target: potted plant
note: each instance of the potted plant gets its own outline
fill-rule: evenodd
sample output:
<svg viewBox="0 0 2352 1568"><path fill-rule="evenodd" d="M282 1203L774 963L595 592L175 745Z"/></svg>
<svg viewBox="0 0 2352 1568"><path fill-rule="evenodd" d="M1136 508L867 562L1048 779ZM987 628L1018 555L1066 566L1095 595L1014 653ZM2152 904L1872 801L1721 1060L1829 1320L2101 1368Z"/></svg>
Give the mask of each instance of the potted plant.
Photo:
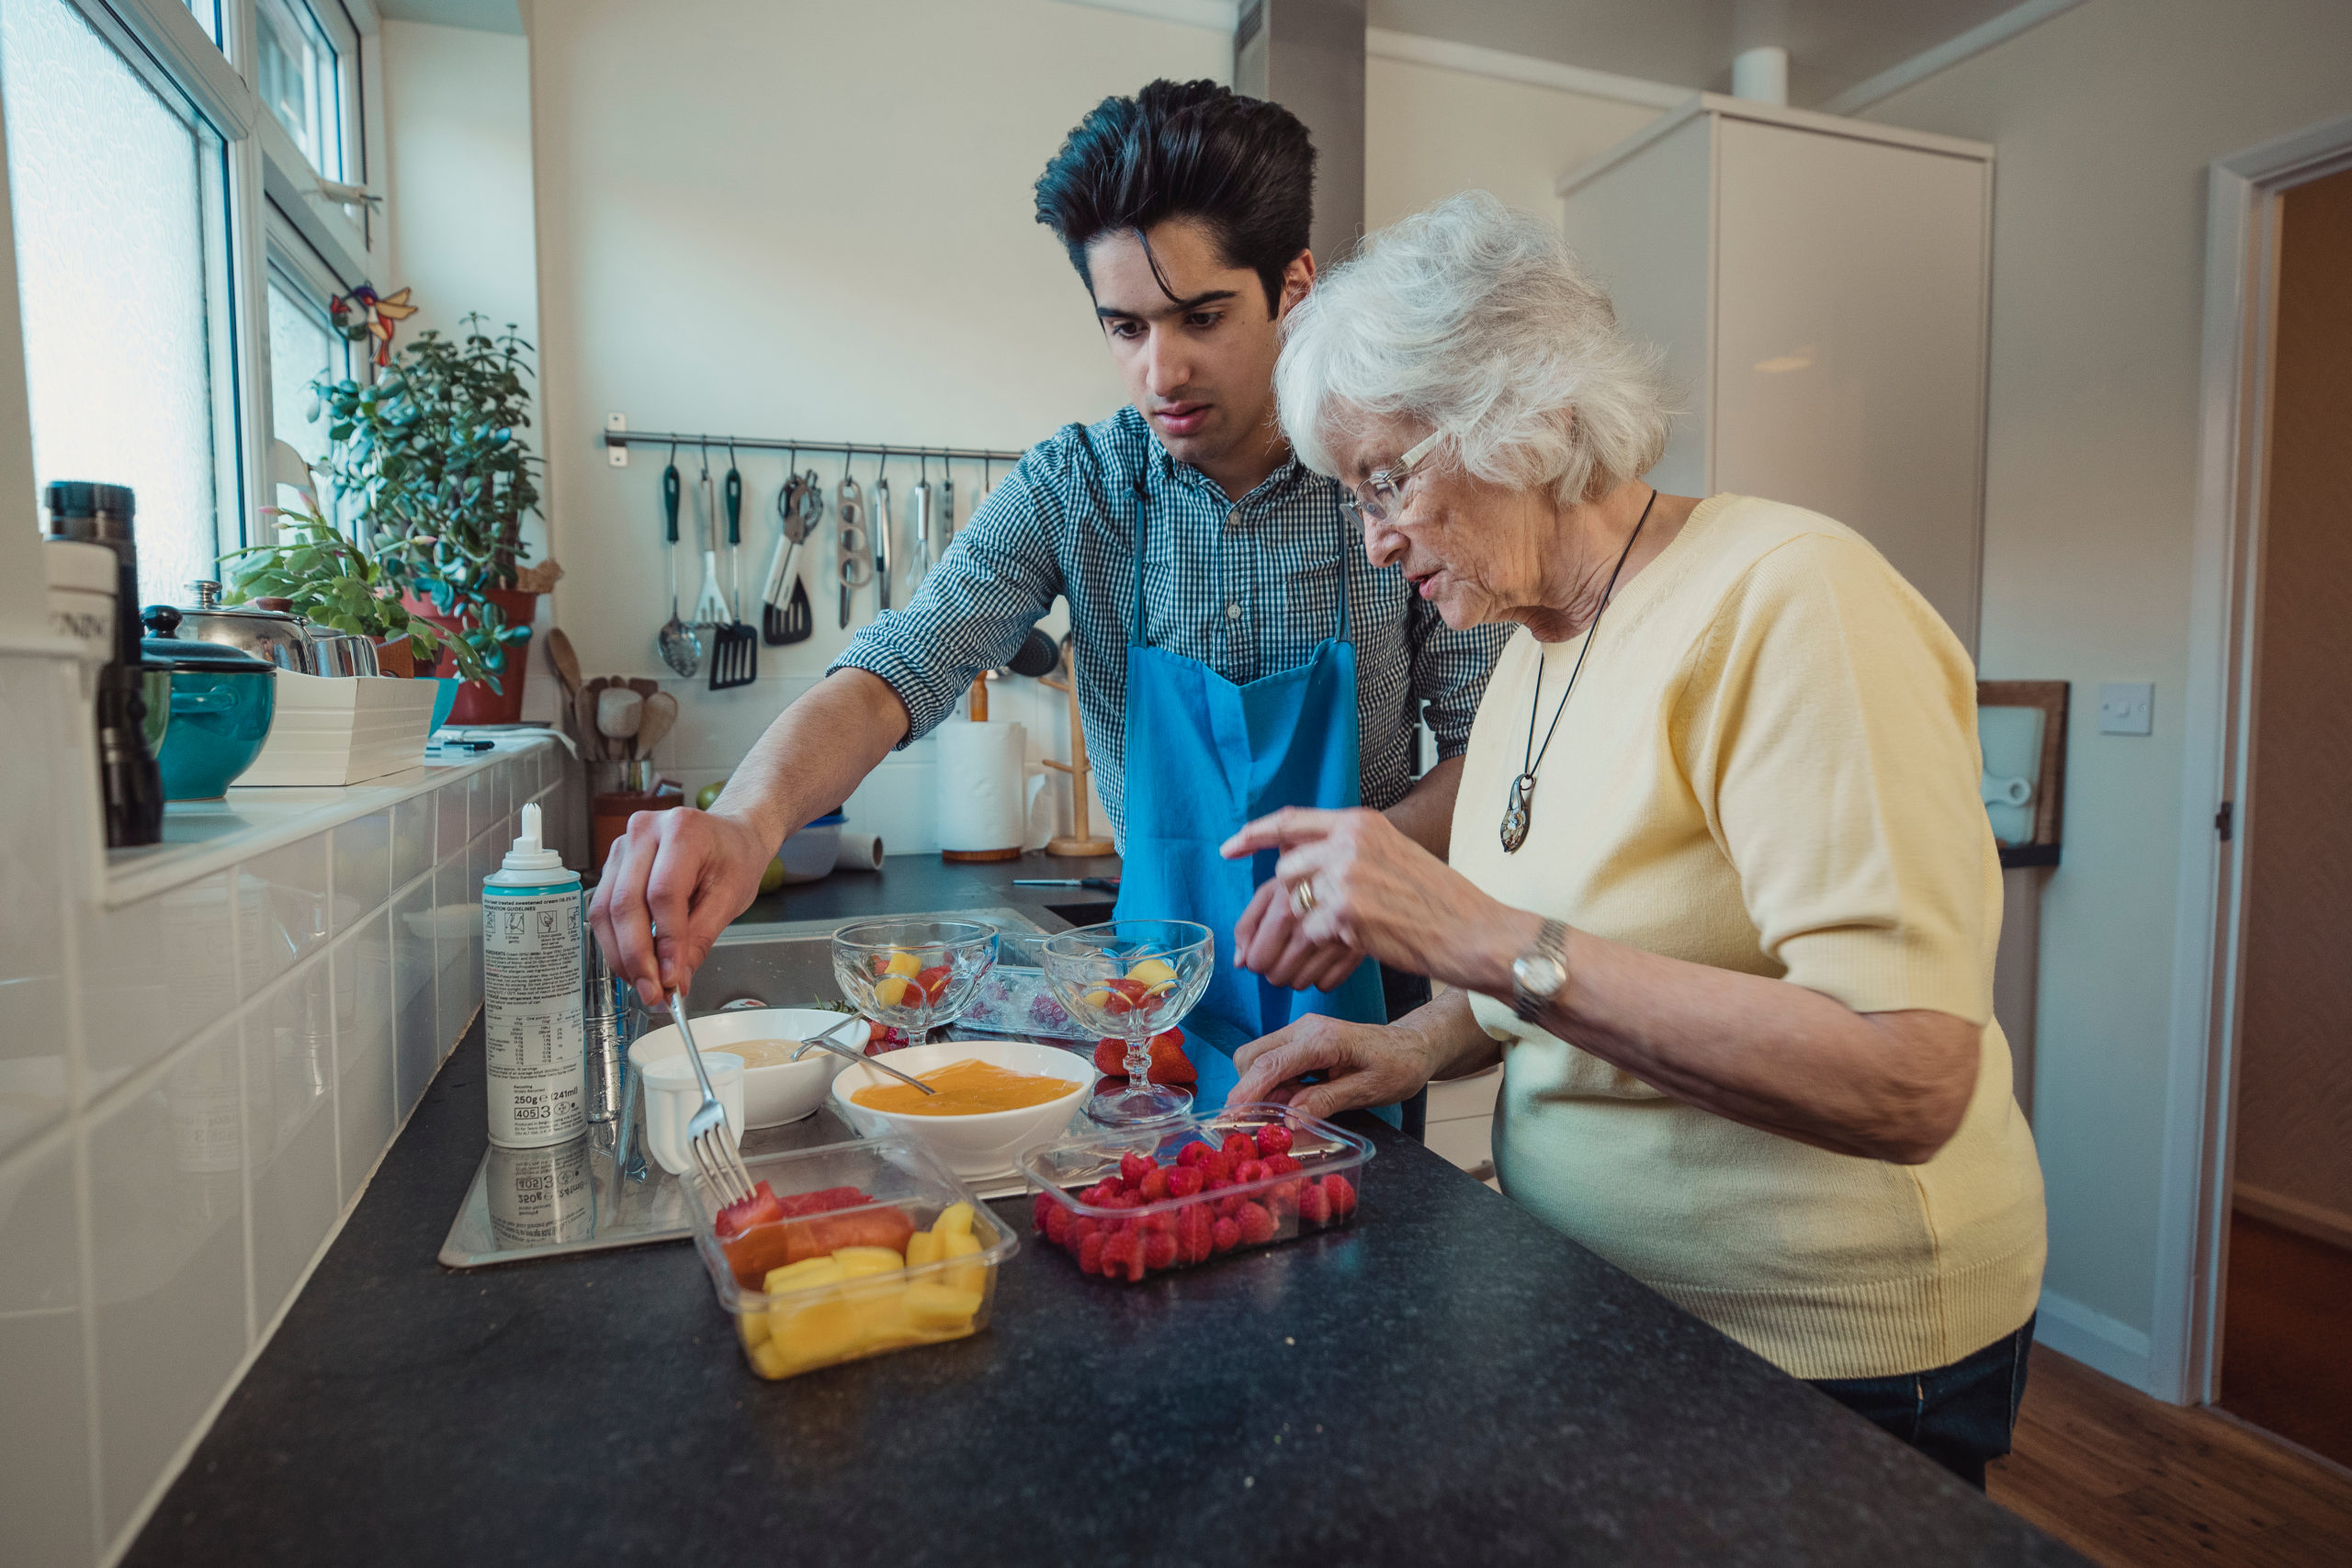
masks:
<svg viewBox="0 0 2352 1568"><path fill-rule="evenodd" d="M330 521L311 509L264 508L279 520L277 541L230 552L220 558L228 570L223 591L230 603L268 601L339 632L368 637L376 644L386 674L431 673L446 656L466 680L485 680L490 672L477 649L463 642L444 639L432 625L409 611L397 582L380 560L368 556Z"/></svg>
<svg viewBox="0 0 2352 1568"><path fill-rule="evenodd" d="M530 550L520 531L539 500L533 476L540 462L518 433L528 424L527 344L510 328L496 338L483 333L479 315L468 315L454 339L427 330L390 359L372 384L348 379L314 384L330 422L329 471L338 493L358 500L366 547L379 570L401 592L410 615L436 627L443 655L438 671L466 677L451 716L456 723L513 723L519 716L536 596L552 583L557 568L524 566ZM379 334L363 301L340 319L355 342Z"/></svg>

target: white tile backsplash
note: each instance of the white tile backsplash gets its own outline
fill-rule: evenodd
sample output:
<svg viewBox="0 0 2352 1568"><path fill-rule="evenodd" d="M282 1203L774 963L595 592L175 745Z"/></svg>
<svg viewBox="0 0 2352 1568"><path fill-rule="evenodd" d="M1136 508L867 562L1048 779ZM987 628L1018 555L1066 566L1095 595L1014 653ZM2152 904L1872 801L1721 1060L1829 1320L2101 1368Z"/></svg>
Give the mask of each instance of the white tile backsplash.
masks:
<svg viewBox="0 0 2352 1568"><path fill-rule="evenodd" d="M88 1141L96 1312L101 1516L109 1537L128 1522L239 1364L250 1341L239 1024L232 1019L184 1047L141 1092L126 1094L94 1121Z"/></svg>
<svg viewBox="0 0 2352 1568"><path fill-rule="evenodd" d="M187 866L152 851L103 859L93 846L87 757L65 729L85 724L69 664L0 652L0 727L51 742L0 750L0 1562L89 1567L120 1553L141 1512L301 1279L481 1004L479 881L503 856L521 802L571 776L571 759L550 746L415 774L420 793L337 822L339 791L261 792L179 818L181 844L202 841L209 858ZM242 833L267 845L222 869Z"/></svg>

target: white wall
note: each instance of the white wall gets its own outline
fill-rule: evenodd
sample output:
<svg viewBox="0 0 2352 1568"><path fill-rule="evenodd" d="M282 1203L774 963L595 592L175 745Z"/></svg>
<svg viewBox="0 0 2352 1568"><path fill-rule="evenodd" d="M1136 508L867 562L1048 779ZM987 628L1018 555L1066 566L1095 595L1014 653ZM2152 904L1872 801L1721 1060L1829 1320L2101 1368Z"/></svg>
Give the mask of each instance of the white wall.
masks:
<svg viewBox="0 0 2352 1568"><path fill-rule="evenodd" d="M1619 142L1656 117L1655 107L1435 65L1375 56L1367 61L1365 223L1374 230L1461 190L1482 187L1517 207L1558 220L1559 205L1553 185L1559 175Z"/></svg>
<svg viewBox="0 0 2352 1568"><path fill-rule="evenodd" d="M1160 76L1227 78L1227 34L1054 0L886 0L853 6L803 0L684 0L658 7L611 0L532 6L530 38L550 513L566 573L554 605L589 674L659 674L652 635L670 611L658 496L666 453L639 449L627 468L609 468L599 436L607 412L625 412L635 428L1019 449L1069 421L1101 418L1122 400L1084 291L1055 239L1033 220L1033 183L1072 125L1099 100ZM814 638L789 649L762 648L758 685L729 694L685 687L687 712L662 760L673 777L704 778L729 769L763 727L846 643L821 558L806 562L818 621ZM859 825L926 848L930 765L921 746L888 764L852 807ZM781 456L746 454L744 578L756 578L774 539ZM981 474L958 472L959 516L968 516ZM691 597L700 559L681 554L682 595ZM901 506L916 469L901 462L892 471ZM1059 708L1033 704L1042 728ZM832 548L831 520L812 543ZM1057 728L1039 738L1063 754ZM680 454L690 487L696 459Z"/></svg>
<svg viewBox="0 0 2352 1568"><path fill-rule="evenodd" d="M523 338L537 344L539 333L527 43L523 37L387 19L381 30L391 268L388 288L412 288L419 312L403 323L395 344L430 328L455 336L466 314L479 311L492 336L513 324ZM526 680L525 717L551 718L560 698L537 644L529 656L536 680ZM536 563L549 553L548 527L528 524L525 534ZM543 457L548 448L543 413L535 406L527 437ZM542 603L541 635L548 621Z"/></svg>
<svg viewBox="0 0 2352 1568"><path fill-rule="evenodd" d="M2048 1182L2052 1235L2042 1337L2144 1386L2156 1293L2155 1256L2182 774L2180 730L2197 442L2206 164L2213 159L2352 108L2352 10L2336 0L2094 0L1874 107L1869 118L1997 144L1982 660L1987 678L2059 677L2075 682L2064 863L2049 880L2043 910L2035 1123ZM2098 682L2154 680L2155 735L2133 739L2096 733Z"/></svg>

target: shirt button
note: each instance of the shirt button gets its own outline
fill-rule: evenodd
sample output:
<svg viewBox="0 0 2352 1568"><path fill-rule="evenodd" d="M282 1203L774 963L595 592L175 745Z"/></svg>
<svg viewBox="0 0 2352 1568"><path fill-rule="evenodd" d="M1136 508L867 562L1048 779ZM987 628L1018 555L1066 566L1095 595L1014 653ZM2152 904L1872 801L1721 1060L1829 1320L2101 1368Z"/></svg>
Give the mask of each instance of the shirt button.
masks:
<svg viewBox="0 0 2352 1568"><path fill-rule="evenodd" d="M1225 520L1227 527L1237 527L1240 525L1241 520L1241 512L1237 506L1228 510Z"/></svg>
<svg viewBox="0 0 2352 1568"><path fill-rule="evenodd" d="M1228 620L1237 620L1240 618L1242 612L1238 604L1229 602L1226 607L1226 615Z"/></svg>

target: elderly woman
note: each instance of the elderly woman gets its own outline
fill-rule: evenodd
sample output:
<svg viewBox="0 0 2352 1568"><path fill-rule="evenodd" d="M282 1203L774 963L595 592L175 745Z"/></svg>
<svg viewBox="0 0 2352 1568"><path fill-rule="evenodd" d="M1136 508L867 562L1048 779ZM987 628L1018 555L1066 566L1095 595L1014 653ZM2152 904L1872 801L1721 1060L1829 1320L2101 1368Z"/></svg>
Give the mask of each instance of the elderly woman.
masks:
<svg viewBox="0 0 2352 1568"><path fill-rule="evenodd" d="M2046 1247L2041 1173L1989 998L2001 903L1998 861L1981 801L1971 660L1939 616L1864 539L1832 519L1766 499L1662 495L1640 478L1663 454L1670 417L1654 357L1619 335L1611 305L1545 222L1476 194L1454 198L1374 236L1296 310L1276 372L1281 417L1302 460L1351 486L1372 560L1399 567L1452 626L1517 621L1477 714L1453 826L1449 866L1370 812L1283 812L1245 828L1226 852L1283 850L1271 894L1287 897L1296 921L1268 919L1262 897L1236 931L1238 961L1282 985L1328 984L1367 954L1442 982L1440 998L1386 1028L1310 1018L1244 1048L1236 1100L1284 1098L1312 1114L1398 1100L1433 1080L1505 1062L1494 1134L1504 1192L1722 1331L1856 1408L1981 1487L1985 1461L2007 1450Z"/></svg>

